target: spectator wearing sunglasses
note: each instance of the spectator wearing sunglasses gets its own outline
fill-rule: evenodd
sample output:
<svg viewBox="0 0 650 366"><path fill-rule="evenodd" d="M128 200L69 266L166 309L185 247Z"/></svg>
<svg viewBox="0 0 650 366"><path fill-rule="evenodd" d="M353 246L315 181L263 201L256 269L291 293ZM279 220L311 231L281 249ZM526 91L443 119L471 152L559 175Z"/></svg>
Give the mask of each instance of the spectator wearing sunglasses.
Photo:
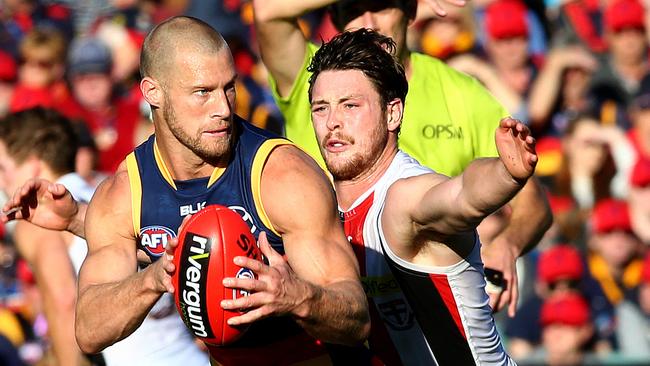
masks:
<svg viewBox="0 0 650 366"><path fill-rule="evenodd" d="M54 109L67 117L73 117L69 114L75 110L73 99L63 79L65 68L65 57L67 45L63 36L53 29L35 28L24 37L20 45L20 52L21 60L17 75L17 84L13 92L9 106L9 111L13 113L39 106Z"/></svg>

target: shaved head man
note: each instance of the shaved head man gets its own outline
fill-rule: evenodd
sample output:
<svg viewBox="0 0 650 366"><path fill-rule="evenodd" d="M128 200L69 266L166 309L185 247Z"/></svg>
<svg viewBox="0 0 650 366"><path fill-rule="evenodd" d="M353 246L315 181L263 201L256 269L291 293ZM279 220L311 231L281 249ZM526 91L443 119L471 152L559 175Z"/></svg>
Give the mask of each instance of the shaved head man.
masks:
<svg viewBox="0 0 650 366"><path fill-rule="evenodd" d="M151 77L161 81L166 73L170 71L170 66L177 53L189 52L200 53L214 53L228 48L225 40L208 25L204 23L198 23L191 18L177 17L166 21L160 24L146 37L142 49L140 63L140 72L143 77Z"/></svg>
<svg viewBox="0 0 650 366"><path fill-rule="evenodd" d="M230 325L250 325L244 337L232 346L209 349L212 359L224 365L284 365L327 358L319 341L355 345L367 338L369 323L367 304L359 278L358 267L338 219L333 189L325 174L313 160L290 142L255 127L234 114L236 73L231 53L220 34L201 21L187 17L175 17L160 24L146 37L142 51L141 92L152 108L155 133L128 156L115 175L100 185L84 216L88 255L80 271L76 323L76 335L80 348L87 353L96 353L134 332L155 303L166 293L172 293L171 276L176 269L173 260L177 231L184 217L210 204L224 205L240 213L256 236L267 263L244 257L234 258L235 265L258 273L258 279L225 278L224 286L253 293L248 297L222 301L221 307L242 314L229 320ZM38 189L27 190L14 201L17 205L31 194L48 194ZM76 203L64 194L57 203L73 209ZM163 241L150 239L161 232L169 233ZM34 210L48 209L38 205L26 219L36 218Z"/></svg>
<svg viewBox="0 0 650 366"><path fill-rule="evenodd" d="M218 70L226 89L226 100L230 105L234 105L235 97L234 86L236 74L231 53L224 39L208 25L191 18L177 17L166 21L157 26L146 38L142 49L140 70L146 86L155 88L157 93L162 95L162 103L151 104L152 109L161 111L164 122L156 132L171 137L170 134L200 157L212 161L226 154L231 142L231 134L226 134L223 139L211 145L203 145L198 136L187 133L180 125L179 115L184 115L185 100L175 103L175 99L181 99L186 96L188 88L203 87L207 83L205 65L213 72ZM231 124L234 114L225 111L225 105L221 105L221 113L228 116ZM180 74L179 70L187 71ZM176 86L181 85L180 91ZM190 81L197 81L192 85Z"/></svg>

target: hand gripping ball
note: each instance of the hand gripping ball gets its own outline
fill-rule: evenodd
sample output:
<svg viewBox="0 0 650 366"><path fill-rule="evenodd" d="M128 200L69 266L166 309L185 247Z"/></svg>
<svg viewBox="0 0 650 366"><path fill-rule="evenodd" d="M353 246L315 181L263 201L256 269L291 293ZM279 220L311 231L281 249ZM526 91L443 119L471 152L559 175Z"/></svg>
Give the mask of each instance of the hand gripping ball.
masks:
<svg viewBox="0 0 650 366"><path fill-rule="evenodd" d="M234 299L249 295L247 291L227 288L221 284L224 277L257 278L256 274L246 268L239 267L232 262L235 256L245 256L262 261L262 255L248 225L243 220L239 214L223 206L213 205L206 207L195 214L188 220L178 235L178 245L175 251L174 260L176 270L172 277L172 281L175 291L174 298L177 309L185 324L196 337L211 345L226 345L233 342L244 334L246 327L232 327L226 323L229 318L241 315L238 311L223 310L219 303L225 299Z"/></svg>

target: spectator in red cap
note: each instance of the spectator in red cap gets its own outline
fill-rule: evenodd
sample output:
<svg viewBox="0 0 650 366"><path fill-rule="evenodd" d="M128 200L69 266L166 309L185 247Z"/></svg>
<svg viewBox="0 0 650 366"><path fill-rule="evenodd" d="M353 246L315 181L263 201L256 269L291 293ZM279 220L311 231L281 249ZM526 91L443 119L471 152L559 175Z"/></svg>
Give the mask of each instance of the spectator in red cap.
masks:
<svg viewBox="0 0 650 366"><path fill-rule="evenodd" d="M629 91L635 91L642 78L648 71L647 58L647 42L645 36L645 9L639 0L612 0L607 6L604 13L604 26L606 38L612 58L612 65L621 78L624 84L634 84L632 88L625 88Z"/></svg>
<svg viewBox="0 0 650 366"><path fill-rule="evenodd" d="M592 233L588 239L588 245L591 251L588 260L588 266L591 274L600 284L609 302L613 305L617 305L639 285L641 274L642 261L639 257L641 242L633 232L627 202L611 199L604 199L596 204L593 210L590 224Z"/></svg>
<svg viewBox="0 0 650 366"><path fill-rule="evenodd" d="M614 118L603 122L610 123L615 123L627 129L629 125L626 108L630 105L640 86L641 81L648 73L648 45L645 33L645 26L644 21L645 9L639 0L612 0L604 10L603 19L604 36L608 47L608 52L602 61L601 66L594 76L592 89L598 91L601 99L607 99L617 102L617 110Z"/></svg>
<svg viewBox="0 0 650 366"><path fill-rule="evenodd" d="M642 156L633 167L630 182L630 191L628 199L630 210L631 225L634 232L646 245L650 245L650 159Z"/></svg>
<svg viewBox="0 0 650 366"><path fill-rule="evenodd" d="M633 233L628 205L625 201L607 199L598 203L593 210L591 224L591 237L587 240L591 251L588 262L590 273L600 285L607 299L615 308L617 322L616 335L619 351L635 356L643 355L646 357L650 356L650 344L639 341L645 337L648 328L641 323L642 318L639 314L639 300L638 293L642 275L643 262L640 256L643 247L637 236Z"/></svg>
<svg viewBox="0 0 650 366"><path fill-rule="evenodd" d="M556 296L546 301L542 307L540 320L542 327L542 342L546 352L546 363L551 366L558 365L580 365L587 361L584 354L585 348L595 331L591 321L589 305L579 294L571 293Z"/></svg>
<svg viewBox="0 0 650 366"><path fill-rule="evenodd" d="M61 34L52 29L40 29L36 28L29 32L22 40L20 46L21 64L18 70L18 82L13 92L10 104L10 112L17 112L39 106L55 109L66 116L70 116L74 108L73 100L67 88L63 79L65 68L66 41Z"/></svg>
<svg viewBox="0 0 650 366"><path fill-rule="evenodd" d="M583 259L579 251L571 245L561 244L548 249L541 253L538 264L538 275L539 283L545 287L541 293L546 294L551 289L563 292L575 289L576 285L571 283L580 280L584 270Z"/></svg>
<svg viewBox="0 0 650 366"><path fill-rule="evenodd" d="M604 13L604 23L605 29L609 32L619 32L628 29L634 29L643 30L645 27L644 17L645 11L644 7L639 0L615 0L608 3Z"/></svg>
<svg viewBox="0 0 650 366"><path fill-rule="evenodd" d="M514 117L523 120L528 120L527 109L525 101L532 81L537 71L529 55L529 31L526 6L519 0L496 0L488 5L485 11L485 26L486 34L485 47L489 62L485 62L479 58L468 54L457 57L449 62L450 66L473 76L483 82L486 86Z"/></svg>
<svg viewBox="0 0 650 366"><path fill-rule="evenodd" d="M484 20L486 35L485 47L488 55L500 74L506 78L505 82L521 94L525 93L527 82L534 77L527 65L531 63L528 52L529 46L529 28L527 14L528 10L523 2L519 0L495 0L486 7Z"/></svg>
<svg viewBox="0 0 650 366"><path fill-rule="evenodd" d="M514 319L509 321L506 328L506 334L509 340L508 345L508 351L515 359L523 359L533 354L535 347L542 343L542 330L538 321L544 300L568 294L582 294L584 290L590 297L594 297L597 292L590 287L591 283L584 277L584 259L581 253L573 246L566 244L560 244L550 247L541 253L537 262L537 279L535 283L535 294L523 303ZM598 313L603 313L599 308Z"/></svg>
<svg viewBox="0 0 650 366"><path fill-rule="evenodd" d="M489 4L486 9L485 20L485 25L488 37L494 39L523 38L528 38L528 25L526 17L527 7L518 0L498 0Z"/></svg>

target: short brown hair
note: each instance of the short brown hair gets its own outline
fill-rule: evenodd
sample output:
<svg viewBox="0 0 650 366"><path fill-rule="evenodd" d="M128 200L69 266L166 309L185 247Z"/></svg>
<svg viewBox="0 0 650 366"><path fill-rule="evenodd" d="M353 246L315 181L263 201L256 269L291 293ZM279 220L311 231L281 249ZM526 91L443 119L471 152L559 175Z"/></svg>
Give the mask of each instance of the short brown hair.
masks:
<svg viewBox="0 0 650 366"><path fill-rule="evenodd" d="M30 58L48 59L46 60L53 63L61 63L65 62L66 49L67 47L66 40L60 32L53 29L49 29L35 28L25 35L20 44L20 54L23 60Z"/></svg>
<svg viewBox="0 0 650 366"><path fill-rule="evenodd" d="M30 156L35 156L46 163L55 174L63 175L74 171L78 140L72 124L64 117L55 111L38 107L9 115L0 121L0 139L6 146L7 154L20 164L27 160Z"/></svg>
<svg viewBox="0 0 650 366"><path fill-rule="evenodd" d="M313 87L320 73L331 70L335 71L346 70L359 70L368 78L381 98L384 110L389 102L397 98L404 104L408 90L408 84L403 66L395 56L396 44L391 38L380 34L373 30L363 28L353 31L346 31L339 34L321 46L315 54L307 70L312 73L309 79L309 87L308 92L310 103L312 99Z"/></svg>

